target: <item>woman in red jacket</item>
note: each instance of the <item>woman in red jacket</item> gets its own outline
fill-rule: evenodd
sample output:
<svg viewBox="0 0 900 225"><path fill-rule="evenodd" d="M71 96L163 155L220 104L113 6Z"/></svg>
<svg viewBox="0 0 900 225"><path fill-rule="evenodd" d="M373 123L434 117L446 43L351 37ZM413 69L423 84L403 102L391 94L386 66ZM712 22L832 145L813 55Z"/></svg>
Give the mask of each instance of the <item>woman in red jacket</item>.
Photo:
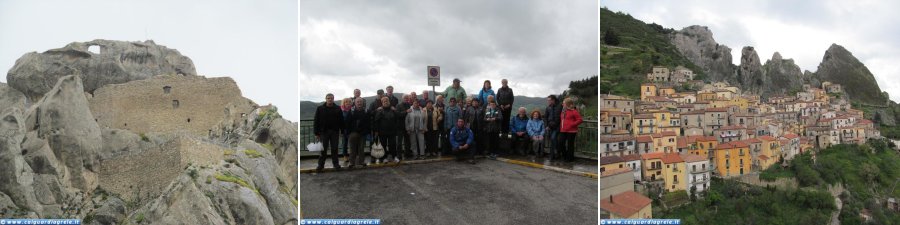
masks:
<svg viewBox="0 0 900 225"><path fill-rule="evenodd" d="M575 159L574 154L575 140L578 131L578 127L583 121L580 114L576 108L572 98L566 98L563 102L564 108L560 114L561 118L560 130L558 143L559 143L558 149L563 152L563 159L571 163Z"/></svg>

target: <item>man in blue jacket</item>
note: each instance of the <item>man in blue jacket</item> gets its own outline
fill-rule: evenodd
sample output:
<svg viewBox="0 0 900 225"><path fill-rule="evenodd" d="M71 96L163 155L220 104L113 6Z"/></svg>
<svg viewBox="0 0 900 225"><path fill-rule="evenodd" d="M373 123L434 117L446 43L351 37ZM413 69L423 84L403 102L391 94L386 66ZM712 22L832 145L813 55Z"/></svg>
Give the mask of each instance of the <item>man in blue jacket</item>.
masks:
<svg viewBox="0 0 900 225"><path fill-rule="evenodd" d="M475 148L474 137L472 132L469 128L465 127L465 121L462 119L457 119L456 125L450 132L450 141L452 148L452 150L456 155L457 160L462 160L464 155L468 158L468 163L474 164Z"/></svg>
<svg viewBox="0 0 900 225"><path fill-rule="evenodd" d="M514 152L521 155L525 155L526 152L524 148L527 144L529 140L529 136L527 132L527 124L529 119L525 107L520 107L516 116L510 120L509 127L509 131L512 136L513 144L513 148L512 152Z"/></svg>
<svg viewBox="0 0 900 225"><path fill-rule="evenodd" d="M447 143L442 146L442 151L446 154L450 154L451 150L449 142L449 135L450 131L454 128L455 123L458 119L463 118L462 111L457 103L457 99L454 97L450 97L449 102L449 106L445 107L443 112L444 114L444 125L443 136L448 137L446 141L442 141L442 143Z"/></svg>

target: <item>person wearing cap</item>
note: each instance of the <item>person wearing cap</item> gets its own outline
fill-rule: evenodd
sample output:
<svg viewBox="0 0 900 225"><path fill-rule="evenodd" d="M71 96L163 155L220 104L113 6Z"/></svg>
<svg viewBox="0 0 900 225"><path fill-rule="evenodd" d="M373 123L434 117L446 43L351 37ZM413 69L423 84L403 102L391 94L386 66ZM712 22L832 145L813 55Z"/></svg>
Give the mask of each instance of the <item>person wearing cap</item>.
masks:
<svg viewBox="0 0 900 225"><path fill-rule="evenodd" d="M448 98L453 98L457 99L458 103L462 104L463 100L466 99L467 95L465 90L464 88L460 86L460 80L457 78L455 78L451 86L447 87L444 93L445 98L450 99Z"/></svg>
<svg viewBox="0 0 900 225"><path fill-rule="evenodd" d="M504 120L503 120L501 125L502 129L501 133L505 134L509 134L510 132L509 128L510 120L514 118L511 117L511 112L514 101L514 94L512 89L508 85L507 79L502 79L501 82L502 86L497 92L496 100L499 107L503 115Z"/></svg>
<svg viewBox="0 0 900 225"><path fill-rule="evenodd" d="M326 101L324 104L317 107L314 118L314 132L317 141L321 141L324 147L318 159L318 165L316 169L317 172L321 172L324 168L325 161L329 156L328 151L331 150L331 160L334 168L339 170L341 167L338 160L338 142L339 136L344 128L344 121L341 109L339 106L334 103L334 95L329 92L326 96Z"/></svg>

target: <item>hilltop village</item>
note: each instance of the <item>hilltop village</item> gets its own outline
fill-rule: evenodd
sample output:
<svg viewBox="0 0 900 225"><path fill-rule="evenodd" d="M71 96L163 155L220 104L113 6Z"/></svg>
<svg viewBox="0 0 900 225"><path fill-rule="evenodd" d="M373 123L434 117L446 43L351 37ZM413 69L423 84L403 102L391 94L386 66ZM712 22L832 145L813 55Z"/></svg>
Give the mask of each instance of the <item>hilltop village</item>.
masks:
<svg viewBox="0 0 900 225"><path fill-rule="evenodd" d="M640 99L600 94L600 143L601 209L611 218L652 218L652 200L635 188L648 186L659 187L665 192L684 191L698 196L710 188L710 177L733 178L760 171L775 165L785 165L798 154L810 152L814 157L816 150L839 144L864 144L869 139L882 137L874 122L864 118L861 110L853 109L840 84L824 82L819 86L803 85L803 89L790 95L774 96L764 100L757 95L742 92L741 88L723 82L707 83L701 80L694 80L694 72L681 66L674 68L655 66L640 86Z"/></svg>

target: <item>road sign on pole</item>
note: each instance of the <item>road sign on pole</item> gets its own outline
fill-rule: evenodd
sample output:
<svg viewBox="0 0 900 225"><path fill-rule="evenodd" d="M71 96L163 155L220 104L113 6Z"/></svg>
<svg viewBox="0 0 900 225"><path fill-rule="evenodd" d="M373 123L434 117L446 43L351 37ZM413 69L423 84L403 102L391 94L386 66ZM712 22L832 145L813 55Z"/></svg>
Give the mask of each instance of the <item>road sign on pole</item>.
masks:
<svg viewBox="0 0 900 225"><path fill-rule="evenodd" d="M427 76L428 86L440 86L440 67L438 66L427 66Z"/></svg>

